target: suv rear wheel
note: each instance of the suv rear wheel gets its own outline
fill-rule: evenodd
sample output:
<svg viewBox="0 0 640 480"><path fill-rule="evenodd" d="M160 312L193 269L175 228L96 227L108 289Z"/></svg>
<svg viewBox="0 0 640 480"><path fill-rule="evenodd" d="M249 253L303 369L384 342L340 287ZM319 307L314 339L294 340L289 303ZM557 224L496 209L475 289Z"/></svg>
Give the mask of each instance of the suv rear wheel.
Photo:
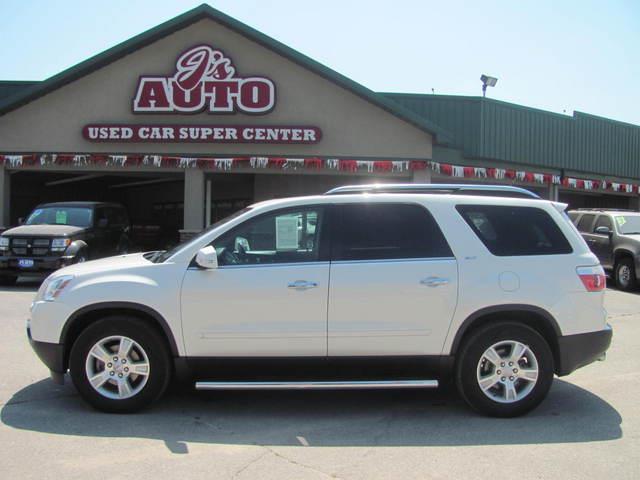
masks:
<svg viewBox="0 0 640 480"><path fill-rule="evenodd" d="M149 405L163 394L169 383L171 372L168 352L163 338L155 330L139 319L126 317L106 317L88 326L80 335L72 347L70 358L70 373L74 384L83 398L94 407L105 412L123 413L136 411Z"/></svg>
<svg viewBox="0 0 640 480"><path fill-rule="evenodd" d="M552 383L554 373L553 356L549 346L543 337L534 330L522 324L509 322L501 322L478 329L466 340L460 350L456 371L456 382L460 394L471 407L483 414L498 417L513 417L527 413L539 405L546 396Z"/></svg>
<svg viewBox="0 0 640 480"><path fill-rule="evenodd" d="M633 259L626 257L622 258L616 263L614 271L615 278L615 282L618 288L625 291L630 291L636 288L636 284L635 267Z"/></svg>

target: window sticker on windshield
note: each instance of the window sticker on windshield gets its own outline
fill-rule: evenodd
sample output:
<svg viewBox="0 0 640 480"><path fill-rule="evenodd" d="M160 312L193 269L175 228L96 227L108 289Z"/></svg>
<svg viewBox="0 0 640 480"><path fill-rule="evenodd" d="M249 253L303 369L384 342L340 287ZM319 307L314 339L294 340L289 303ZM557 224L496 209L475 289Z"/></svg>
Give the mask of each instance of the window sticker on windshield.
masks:
<svg viewBox="0 0 640 480"><path fill-rule="evenodd" d="M297 216L281 216L276 218L276 250L290 250L298 248L298 220Z"/></svg>
<svg viewBox="0 0 640 480"><path fill-rule="evenodd" d="M625 217L621 216L615 216L616 220L619 226L622 227L626 222L626 221Z"/></svg>
<svg viewBox="0 0 640 480"><path fill-rule="evenodd" d="M58 210L59 211L56 211L55 219L55 223L57 224L61 224L66 225L67 223L67 212L63 210L62 211Z"/></svg>

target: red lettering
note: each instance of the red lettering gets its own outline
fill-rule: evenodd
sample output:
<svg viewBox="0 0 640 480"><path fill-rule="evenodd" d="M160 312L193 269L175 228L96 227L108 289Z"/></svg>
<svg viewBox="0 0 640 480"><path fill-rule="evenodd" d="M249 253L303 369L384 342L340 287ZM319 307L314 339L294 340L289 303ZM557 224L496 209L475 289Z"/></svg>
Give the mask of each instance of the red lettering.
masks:
<svg viewBox="0 0 640 480"><path fill-rule="evenodd" d="M166 88L166 80L159 78L141 78L137 95L134 101L134 111L168 111L170 108Z"/></svg>

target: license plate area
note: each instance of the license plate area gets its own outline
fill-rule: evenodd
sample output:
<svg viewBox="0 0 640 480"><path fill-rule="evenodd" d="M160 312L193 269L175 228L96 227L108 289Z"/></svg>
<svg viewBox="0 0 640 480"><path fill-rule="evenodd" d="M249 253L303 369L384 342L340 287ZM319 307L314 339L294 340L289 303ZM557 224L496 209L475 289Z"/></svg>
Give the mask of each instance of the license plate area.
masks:
<svg viewBox="0 0 640 480"><path fill-rule="evenodd" d="M18 259L18 267L23 268L33 268L34 266L34 260L32 259Z"/></svg>

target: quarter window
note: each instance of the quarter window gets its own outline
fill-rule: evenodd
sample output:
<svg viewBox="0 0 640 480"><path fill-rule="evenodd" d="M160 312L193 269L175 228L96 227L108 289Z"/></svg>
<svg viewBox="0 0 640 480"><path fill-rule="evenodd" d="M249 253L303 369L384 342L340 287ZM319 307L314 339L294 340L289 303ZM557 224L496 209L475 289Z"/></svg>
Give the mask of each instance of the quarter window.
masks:
<svg viewBox="0 0 640 480"><path fill-rule="evenodd" d="M572 248L560 229L551 217L542 209L531 207L495 206L490 205L458 205L456 208L470 227L491 253L497 256L512 256L566 254L572 252Z"/></svg>
<svg viewBox="0 0 640 480"><path fill-rule="evenodd" d="M213 242L217 252L219 265L238 265L269 264L320 261L320 242L324 213L322 208L311 208L309 209L288 209L262 215L256 218L248 220L244 223L224 234Z"/></svg>
<svg viewBox="0 0 640 480"><path fill-rule="evenodd" d="M439 227L429 212L422 206L407 204L389 204L359 203L357 204L339 205L340 221L337 235L339 239L336 243L332 258L336 260L368 260L418 258L449 257L453 255Z"/></svg>

